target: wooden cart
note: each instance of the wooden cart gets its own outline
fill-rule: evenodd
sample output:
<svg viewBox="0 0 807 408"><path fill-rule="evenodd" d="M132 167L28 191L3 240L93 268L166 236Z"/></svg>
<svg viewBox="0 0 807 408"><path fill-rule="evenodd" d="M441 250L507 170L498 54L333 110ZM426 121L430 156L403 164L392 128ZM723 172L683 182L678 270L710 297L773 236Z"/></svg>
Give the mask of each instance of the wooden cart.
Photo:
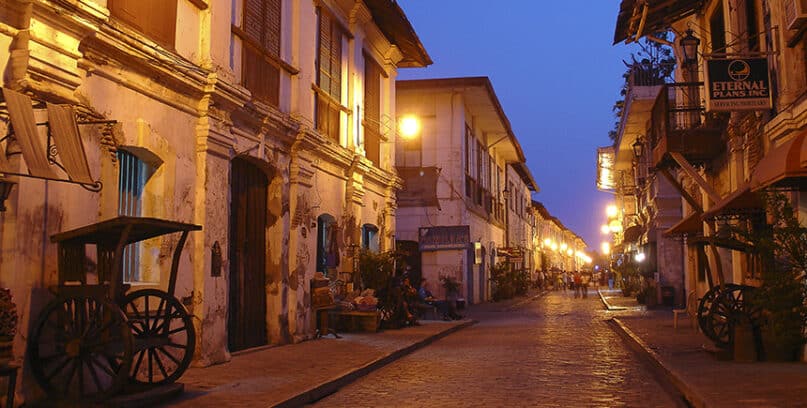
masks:
<svg viewBox="0 0 807 408"><path fill-rule="evenodd" d="M712 278L712 274L705 274L711 288L702 296L698 305L697 320L702 332L719 348L729 348L732 344L732 327L741 320L755 324L759 322L761 313L759 309L752 306L747 300L756 288L754 285L728 283L722 282L722 267L719 256L715 255L715 264L718 269L715 273L716 278ZM696 244L727 248L745 253L749 257L751 269L759 269L759 259L754 255L755 250L751 245L734 240L711 237L702 237L693 240Z"/></svg>
<svg viewBox="0 0 807 408"><path fill-rule="evenodd" d="M27 353L34 377L50 397L75 401L95 401L107 398L119 392L126 385L144 386L168 384L177 380L191 363L195 346L195 332L191 317L174 295L181 252L189 232L200 230L202 226L150 218L123 216L54 235L50 239L58 245L58 265L59 285L51 289L56 298L45 306L32 328ZM129 244L172 233L181 233L174 249L167 290L144 289L127 293L130 285L124 284L122 273L124 248ZM97 252L97 268L87 266L87 245L94 245ZM87 277L92 273L95 268L98 284L88 284Z"/></svg>

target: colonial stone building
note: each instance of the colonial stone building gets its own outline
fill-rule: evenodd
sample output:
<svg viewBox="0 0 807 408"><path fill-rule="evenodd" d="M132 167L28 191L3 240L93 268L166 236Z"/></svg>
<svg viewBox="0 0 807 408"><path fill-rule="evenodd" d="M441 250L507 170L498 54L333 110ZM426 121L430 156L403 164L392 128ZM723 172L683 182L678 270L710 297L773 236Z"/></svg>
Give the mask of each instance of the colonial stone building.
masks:
<svg viewBox="0 0 807 408"><path fill-rule="evenodd" d="M398 202L396 239L405 247L418 251L423 276L435 283L440 276L453 276L461 283L464 296L472 304L490 299L489 267L498 261L511 260L523 268L530 257L526 250L532 235L528 214L531 200L530 193L539 189L525 164L525 157L488 78L484 77L456 78L397 81L398 114L416 116L422 123L420 135L409 140L398 139L396 163L404 184Z"/></svg>
<svg viewBox="0 0 807 408"><path fill-rule="evenodd" d="M805 66L805 35L807 16L803 2L788 0L731 0L685 1L671 3L624 0L621 4L614 37L615 42L632 42L644 37L664 42L653 36L656 31L669 30L675 34L674 41L665 43L674 49L676 57L675 81L651 87L635 83L627 92L636 108L626 111L623 139L630 145L640 134L639 144L645 146L647 165L654 170L655 185L672 187L681 198L682 219L665 231L665 236L679 238L679 256L684 259L681 272L685 291L697 298L713 296L722 282L752 287L760 285L760 270L749 249L732 232L732 228L751 230L765 224L764 207L756 193L763 191L785 191L803 224L807 215L807 200L804 192L805 160L803 141L807 132L807 70Z"/></svg>
<svg viewBox="0 0 807 408"><path fill-rule="evenodd" d="M24 176L8 176L3 180L16 182L1 214L0 284L10 288L22 318L15 339L15 359L21 362L32 320L51 297L46 288L57 283L57 251L49 236L120 215L151 217L202 225L202 231L191 233L180 259L175 294L192 315L196 333L196 364L204 365L228 361L231 352L263 345L300 341L313 335L309 282L315 271L352 272L352 249L362 245L391 248L395 226L395 192L402 185L394 170L395 131L395 79L399 67L424 67L432 62L399 6L391 1L193 0L81 0L64 2L11 0L0 3L0 66L3 72L3 87L41 102L70 105L80 115L79 133L94 186L103 186L97 193L74 185ZM164 250L176 244L176 237L151 240L130 249L124 279L133 288L166 288L171 259ZM1 144L12 173L35 174L46 172L26 154L13 154L24 141L19 131ZM26 365L22 394L37 394ZM2 109L2 135L11 135L8 109ZM75 175L52 167L51 179L69 180ZM33 106L37 122L53 121L38 104ZM88 252L89 271L99 261ZM47 140L42 126L38 143L44 146ZM67 163L67 151L60 151L61 161Z"/></svg>

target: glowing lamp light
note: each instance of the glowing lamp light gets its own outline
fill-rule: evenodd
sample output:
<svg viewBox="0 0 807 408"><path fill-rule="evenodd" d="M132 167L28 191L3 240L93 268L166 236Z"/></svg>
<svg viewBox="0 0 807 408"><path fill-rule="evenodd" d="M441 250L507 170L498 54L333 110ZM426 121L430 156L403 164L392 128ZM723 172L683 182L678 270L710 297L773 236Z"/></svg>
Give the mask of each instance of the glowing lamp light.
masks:
<svg viewBox="0 0 807 408"><path fill-rule="evenodd" d="M565 251L568 247L569 246L565 243L562 243L560 246L561 251Z"/></svg>
<svg viewBox="0 0 807 408"><path fill-rule="evenodd" d="M551 245L551 249L554 251L557 251L558 250L558 246L557 244L553 242Z"/></svg>
<svg viewBox="0 0 807 408"><path fill-rule="evenodd" d="M573 251L570 247L566 252L568 256L571 256L573 253Z"/></svg>
<svg viewBox="0 0 807 408"><path fill-rule="evenodd" d="M552 243L551 239L547 238L545 239L544 239L543 243L545 247L550 247Z"/></svg>
<svg viewBox="0 0 807 408"><path fill-rule="evenodd" d="M601 249L603 254L607 255L610 254L611 250L610 244L607 242L603 242L601 245Z"/></svg>
<svg viewBox="0 0 807 408"><path fill-rule="evenodd" d="M613 218L617 216L618 212L618 210L616 206L614 205L608 205L606 208L606 214L609 218Z"/></svg>
<svg viewBox="0 0 807 408"><path fill-rule="evenodd" d="M611 231L609 226L604 224L601 227L601 233L605 235L610 233Z"/></svg>
<svg viewBox="0 0 807 408"><path fill-rule="evenodd" d="M421 127L420 121L417 117L413 116L403 116L399 121L399 132L402 137L406 139L410 139L416 137L420 133Z"/></svg>
<svg viewBox="0 0 807 408"><path fill-rule="evenodd" d="M634 258L636 262L640 262L639 263L643 262L646 258L644 253L640 252L636 254Z"/></svg>

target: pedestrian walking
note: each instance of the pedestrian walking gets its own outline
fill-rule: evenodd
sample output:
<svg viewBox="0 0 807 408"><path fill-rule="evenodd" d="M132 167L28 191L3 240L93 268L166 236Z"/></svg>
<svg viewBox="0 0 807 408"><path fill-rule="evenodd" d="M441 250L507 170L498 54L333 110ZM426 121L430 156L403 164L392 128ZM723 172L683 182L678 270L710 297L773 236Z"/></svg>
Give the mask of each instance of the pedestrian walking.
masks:
<svg viewBox="0 0 807 408"><path fill-rule="evenodd" d="M564 292L566 291L569 286L569 276L567 272L567 271L564 270L562 273L562 284Z"/></svg>
<svg viewBox="0 0 807 408"><path fill-rule="evenodd" d="M591 280L591 275L587 273L583 273L581 277L581 281L580 290L583 298L587 298L588 287Z"/></svg>
<svg viewBox="0 0 807 408"><path fill-rule="evenodd" d="M613 290L614 286L614 275L612 271L608 269L607 274L608 282L608 286L609 290Z"/></svg>
<svg viewBox="0 0 807 408"><path fill-rule="evenodd" d="M579 271L574 271L573 276L574 297L577 298L580 296L581 292L580 293L582 281Z"/></svg>

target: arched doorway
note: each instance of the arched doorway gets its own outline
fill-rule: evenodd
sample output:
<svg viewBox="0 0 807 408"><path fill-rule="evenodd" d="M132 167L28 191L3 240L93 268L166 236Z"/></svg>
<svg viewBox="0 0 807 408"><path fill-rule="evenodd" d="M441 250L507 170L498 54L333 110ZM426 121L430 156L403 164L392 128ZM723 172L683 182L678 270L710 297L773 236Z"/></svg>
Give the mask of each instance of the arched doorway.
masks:
<svg viewBox="0 0 807 408"><path fill-rule="evenodd" d="M228 323L228 345L231 352L267 344L266 315L266 235L268 176L259 168L243 158L237 158L232 161L231 174L231 191L229 249L230 269Z"/></svg>

